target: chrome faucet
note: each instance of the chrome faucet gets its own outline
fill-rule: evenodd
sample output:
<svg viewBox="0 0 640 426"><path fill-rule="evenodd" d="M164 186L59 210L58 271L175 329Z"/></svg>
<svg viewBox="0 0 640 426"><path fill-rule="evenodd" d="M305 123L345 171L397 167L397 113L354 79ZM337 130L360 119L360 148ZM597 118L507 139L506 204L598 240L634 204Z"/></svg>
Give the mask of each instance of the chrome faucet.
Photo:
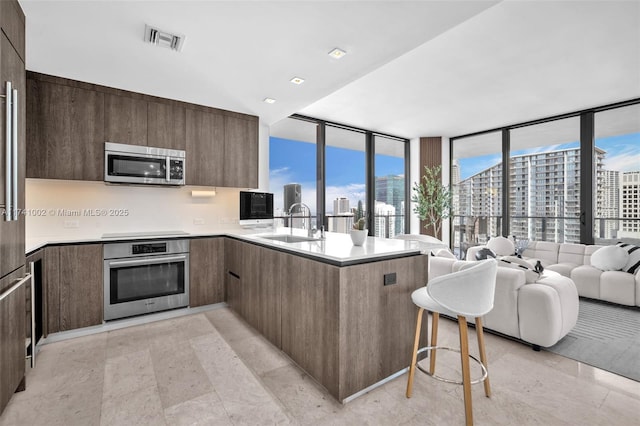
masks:
<svg viewBox="0 0 640 426"><path fill-rule="evenodd" d="M295 203L291 205L288 213L290 218L289 221L290 233L293 234L293 211L296 206L305 207L308 213L308 216L303 216L304 218L308 218L308 225L306 225L306 221L302 222L308 229L308 237L314 237L314 231L311 226L311 212L309 207L305 204L300 202L301 203Z"/></svg>

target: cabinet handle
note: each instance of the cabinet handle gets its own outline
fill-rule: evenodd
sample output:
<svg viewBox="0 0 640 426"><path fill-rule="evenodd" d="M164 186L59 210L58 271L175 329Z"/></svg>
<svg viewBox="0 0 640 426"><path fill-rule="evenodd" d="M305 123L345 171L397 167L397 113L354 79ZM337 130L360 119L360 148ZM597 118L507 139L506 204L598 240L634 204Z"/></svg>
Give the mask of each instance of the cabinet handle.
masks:
<svg viewBox="0 0 640 426"><path fill-rule="evenodd" d="M166 178L165 178L167 182L170 182L170 158L171 157L167 156L165 161L166 161L165 169L166 173Z"/></svg>
<svg viewBox="0 0 640 426"><path fill-rule="evenodd" d="M236 278L236 279L240 279L240 276L237 274L231 271L228 271L228 274Z"/></svg>
<svg viewBox="0 0 640 426"><path fill-rule="evenodd" d="M20 279L10 288L0 295L0 301L4 300L6 298L26 282L31 279L32 275L33 274L29 273L24 278Z"/></svg>
<svg viewBox="0 0 640 426"><path fill-rule="evenodd" d="M36 322L35 315L36 311L35 296L35 287L34 262L29 262L30 272L30 277L31 295L30 299L31 303L31 325L30 323L31 331L31 350L30 363L32 370L36 365Z"/></svg>
<svg viewBox="0 0 640 426"><path fill-rule="evenodd" d="M13 161L12 169L12 179L13 185L11 206L12 206L11 220L18 220L18 176L18 91L13 88L12 95L12 163Z"/></svg>
<svg viewBox="0 0 640 426"><path fill-rule="evenodd" d="M12 175L11 170L13 162L12 159L12 139L13 135L12 128L12 114L13 110L12 105L12 83L9 81L6 82L6 93L3 97L5 98L5 126L6 130L5 141L5 201L4 199L5 210L4 221L11 221L13 217L13 209L11 205L12 199L11 193L12 187Z"/></svg>

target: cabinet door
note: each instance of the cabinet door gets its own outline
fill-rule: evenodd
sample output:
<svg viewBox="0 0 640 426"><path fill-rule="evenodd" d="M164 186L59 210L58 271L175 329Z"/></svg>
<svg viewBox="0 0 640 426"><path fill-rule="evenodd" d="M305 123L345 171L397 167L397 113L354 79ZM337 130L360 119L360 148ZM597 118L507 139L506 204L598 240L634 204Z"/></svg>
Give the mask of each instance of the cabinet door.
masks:
<svg viewBox="0 0 640 426"><path fill-rule="evenodd" d="M259 281L257 290L258 294L258 322L260 332L270 341L279 348L281 347L281 290L283 280L287 279L289 275L287 260L291 255L265 248L260 248L259 273L258 272ZM296 272L290 275L297 276Z"/></svg>
<svg viewBox="0 0 640 426"><path fill-rule="evenodd" d="M28 136L29 157L27 161L27 177L54 179L102 181L104 177L104 93L42 81L29 80L27 117L29 121Z"/></svg>
<svg viewBox="0 0 640 426"><path fill-rule="evenodd" d="M189 281L190 303L191 307L223 302L224 300L224 259L225 255L224 242L224 238L204 238L190 240L190 274Z"/></svg>
<svg viewBox="0 0 640 426"><path fill-rule="evenodd" d="M0 415L25 376L25 355L26 321L25 314L26 306L25 301L26 295L25 291L26 285L22 285L0 301ZM23 278L24 268L22 268L0 280L0 295L13 286L17 280Z"/></svg>
<svg viewBox="0 0 640 426"><path fill-rule="evenodd" d="M147 103L145 100L131 97L109 94L105 94L105 111L104 132L105 140L109 142L137 145L147 145Z"/></svg>
<svg viewBox="0 0 640 426"><path fill-rule="evenodd" d="M25 156L25 119L26 107L25 103L26 97L25 91L26 79L24 64L5 35L0 31L0 81L2 85L0 91L4 96L6 91L5 81L11 81L13 88L18 90L18 168L17 172L18 186L18 205L13 207L19 211L24 209ZM23 214L19 214L16 221L7 222L4 215L0 216L0 276L4 276L25 264L24 237L25 227L25 218ZM6 126L5 113L6 103L2 102L3 107L0 116L0 141L0 195L0 204L4 205L8 199L5 193L6 171L5 130Z"/></svg>
<svg viewBox="0 0 640 426"><path fill-rule="evenodd" d="M152 102L147 102L148 130L147 144L150 146L171 149L182 150L186 150L186 108L175 104Z"/></svg>
<svg viewBox="0 0 640 426"><path fill-rule="evenodd" d="M224 118L221 114L188 109L186 113L186 145L187 149L186 168L186 185L223 186L224 178Z"/></svg>
<svg viewBox="0 0 640 426"><path fill-rule="evenodd" d="M225 254L225 299L228 305L234 310L240 314L240 302L242 298L241 275L240 277L241 269L242 254L241 251L241 244L239 241L229 238L225 238L224 246Z"/></svg>
<svg viewBox="0 0 640 426"><path fill-rule="evenodd" d="M101 324L103 320L103 253L101 244L83 244L47 248L45 254L45 264L47 293L48 323L48 332L62 331Z"/></svg>
<svg viewBox="0 0 640 426"><path fill-rule="evenodd" d="M224 186L230 187L253 188L258 188L258 121L228 116L225 116L224 169Z"/></svg>

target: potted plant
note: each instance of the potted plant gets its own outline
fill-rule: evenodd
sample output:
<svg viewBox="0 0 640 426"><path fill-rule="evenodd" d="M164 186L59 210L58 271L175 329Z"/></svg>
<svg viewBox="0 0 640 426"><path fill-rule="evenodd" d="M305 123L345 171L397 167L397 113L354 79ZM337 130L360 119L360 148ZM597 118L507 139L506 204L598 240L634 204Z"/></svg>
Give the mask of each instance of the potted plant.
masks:
<svg viewBox="0 0 640 426"><path fill-rule="evenodd" d="M366 217L360 217L354 222L350 235L354 246L362 246L364 243L368 234L368 230L366 228Z"/></svg>
<svg viewBox="0 0 640 426"><path fill-rule="evenodd" d="M447 219L451 216L453 199L451 190L447 187L441 184L440 174L441 172L441 166L437 166L431 167L425 166L425 172L421 183L414 182L413 193L411 200L415 204L413 212L417 214L421 221L425 221L424 225L425 229L433 231L432 237L441 238L440 233L442 224L442 220Z"/></svg>

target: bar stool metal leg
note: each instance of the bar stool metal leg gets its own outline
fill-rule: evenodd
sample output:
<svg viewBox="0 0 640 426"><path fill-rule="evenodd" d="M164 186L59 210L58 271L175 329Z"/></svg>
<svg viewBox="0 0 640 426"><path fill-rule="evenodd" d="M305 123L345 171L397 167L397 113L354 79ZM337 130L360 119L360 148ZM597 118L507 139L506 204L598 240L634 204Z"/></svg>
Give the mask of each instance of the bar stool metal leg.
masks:
<svg viewBox="0 0 640 426"><path fill-rule="evenodd" d="M466 425L473 425L472 403L471 396L471 383L470 372L469 357L468 334L468 330L466 318L463 316L458 316L459 329L460 333L460 346L461 362L463 381L464 398Z"/></svg>
<svg viewBox="0 0 640 426"><path fill-rule="evenodd" d="M479 351L481 363L488 369L488 364L485 349L484 337L482 319L481 317L476 317L476 329ZM484 387L486 396L490 398L491 393L489 377L488 374L484 382Z"/></svg>
<svg viewBox="0 0 640 426"><path fill-rule="evenodd" d="M410 399L412 392L412 388L416 367L420 336L421 329L421 325L424 308L420 308L418 311L416 325L416 330L415 334L414 347L412 355L412 359L410 367L408 380L406 393L406 397Z"/></svg>
<svg viewBox="0 0 640 426"><path fill-rule="evenodd" d="M431 359L430 360L430 373L432 376L435 372L436 355L437 337L438 332L439 312L432 312L432 331L431 342L430 344L432 348L430 352Z"/></svg>

